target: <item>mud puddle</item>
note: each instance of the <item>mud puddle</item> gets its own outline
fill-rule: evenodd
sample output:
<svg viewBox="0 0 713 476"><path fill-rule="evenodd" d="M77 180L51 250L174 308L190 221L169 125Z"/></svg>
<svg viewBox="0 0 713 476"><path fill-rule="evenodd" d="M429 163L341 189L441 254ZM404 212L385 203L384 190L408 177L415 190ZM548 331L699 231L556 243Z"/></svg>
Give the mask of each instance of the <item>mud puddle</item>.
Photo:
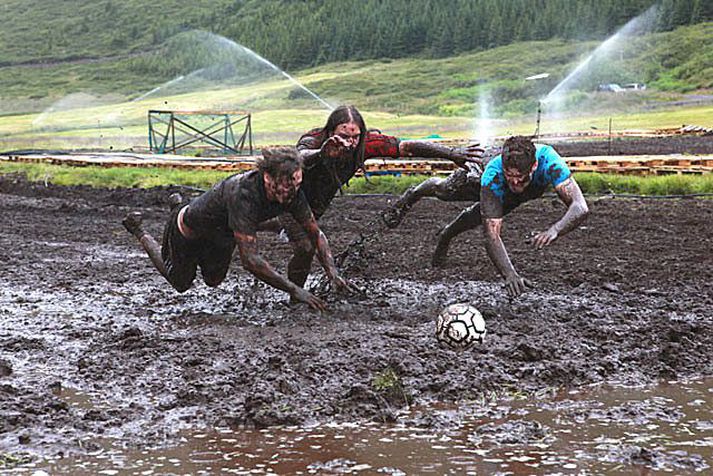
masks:
<svg viewBox="0 0 713 476"><path fill-rule="evenodd" d="M212 431L184 433L179 444L171 447L140 450L124 450L120 440L104 439L91 442L97 449L81 457L46 460L16 468L14 473L29 474L40 469L52 474L287 474L534 474L648 474L652 473L705 474L713 463L713 378L687 382L669 382L646 388L603 386L526 398L515 395L462 403L457 407L424 406L403 412L400 425L386 426L375 422L360 424L326 424L304 427L279 427L261 430L219 428ZM88 406L89 398L71 389L61 391L61 397L71 405Z"/></svg>
<svg viewBox="0 0 713 476"><path fill-rule="evenodd" d="M711 410L710 381L673 386L674 395L644 385L713 376L713 295L709 284L713 279L713 200L593 201L586 230L576 231L545 252L534 251L521 239L534 229L561 218L563 207L549 200L526 204L508 219L507 241L517 267L538 286L514 301L506 297L477 232L458 238L445 269L426 266L435 245L433 234L465 204L422 200L399 228L375 239L347 276L366 291L366 297L328 296L329 312L321 315L287 305L286 295L259 284L235 262L228 280L215 290L199 281L184 295L167 286L119 223L129 207L139 207L154 235L159 236L165 216L166 190L99 190L35 185L0 179L0 191L9 186L14 193L0 193L0 213L9 225L0 231L0 431L0 474L25 455L52 474L214 473L246 471L288 473L385 472L410 474L464 472L594 473L638 471L634 464L680 473L710 472L710 414L690 414ZM440 347L433 336L434 318L444 305L466 301L481 309L488 325L486 343L462 355ZM390 200L384 197L339 197L322 221L334 250L344 250ZM261 238L261 253L283 271L291 249L270 235ZM480 395L536 395L552 388L578 389L586 393L527 400L475 399ZM639 386L632 390L596 390L607 382ZM360 425L328 426L347 422L366 422Z"/></svg>

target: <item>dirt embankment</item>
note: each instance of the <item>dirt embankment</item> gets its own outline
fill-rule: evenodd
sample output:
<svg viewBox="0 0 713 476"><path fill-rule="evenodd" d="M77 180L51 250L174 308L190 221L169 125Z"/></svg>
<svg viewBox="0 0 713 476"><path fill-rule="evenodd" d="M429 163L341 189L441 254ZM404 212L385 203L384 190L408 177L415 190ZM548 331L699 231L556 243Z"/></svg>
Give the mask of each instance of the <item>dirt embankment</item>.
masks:
<svg viewBox="0 0 713 476"><path fill-rule="evenodd" d="M394 419L407 402L450 401L474 397L485 391L534 390L615 380L636 383L713 373L713 253L713 200L590 200L592 215L586 225L539 253L524 243L530 231L543 229L564 214L563 205L546 198L521 207L506 220L504 239L517 269L538 286L517 300L508 300L482 246L480 232L471 232L455 242L446 269L428 267L436 233L464 204L425 200L417 204L400 228L373 241L361 266L352 266L349 277L367 290L367 298L330 298L330 313L321 315L287 305L285 295L256 282L235 262L226 282L214 290L199 282L186 294L178 294L162 280L119 221L130 208L144 211L148 228L157 235L164 225L166 190L102 190L31 185L13 176L0 177L0 283L0 443L6 451L35 448L39 451L86 451L101 436L120 437L137 446L166 439L182 428L212 425L255 425L296 424L317 420ZM440 348L433 337L434 319L440 308L454 302L470 302L484 312L489 333L485 344L462 355ZM341 251L388 202L386 197L341 197L322 221L334 250ZM261 252L280 269L284 269L290 248L271 236L261 236Z"/></svg>
<svg viewBox="0 0 713 476"><path fill-rule="evenodd" d="M646 155L697 154L706 155L713 154L713 136L680 135L676 136L649 138L614 138L610 144L608 140L576 141L565 141L553 143L557 151L565 157L619 155Z"/></svg>

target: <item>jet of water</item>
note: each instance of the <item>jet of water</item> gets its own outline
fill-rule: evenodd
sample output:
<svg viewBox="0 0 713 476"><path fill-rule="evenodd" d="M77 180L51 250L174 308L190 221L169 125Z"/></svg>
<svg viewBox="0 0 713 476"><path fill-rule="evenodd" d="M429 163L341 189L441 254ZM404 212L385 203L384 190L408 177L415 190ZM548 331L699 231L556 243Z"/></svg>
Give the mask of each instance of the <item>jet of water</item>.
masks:
<svg viewBox="0 0 713 476"><path fill-rule="evenodd" d="M220 43L226 45L231 48L236 49L249 55L282 75L295 85L300 88L331 111L334 110L334 107L289 74L278 67L268 60L252 50L225 37L211 33L207 33Z"/></svg>
<svg viewBox="0 0 713 476"><path fill-rule="evenodd" d="M490 116L490 108L491 98L490 91L486 89L480 91L478 98L479 114L474 124L475 130L475 140L484 146L490 144L490 141L493 136L493 122Z"/></svg>
<svg viewBox="0 0 713 476"><path fill-rule="evenodd" d="M60 99L44 110L32 122L32 127L36 129L40 128L55 127L62 127L64 123L62 118L54 118L53 115L65 111L94 107L103 104L100 99L88 93L81 92L67 95Z"/></svg>
<svg viewBox="0 0 713 476"><path fill-rule="evenodd" d="M562 94L572 86L583 74L594 58L600 55L610 52L615 48L619 46L621 40L651 26L654 22L658 13L658 5L655 4L646 11L628 22L612 36L606 40L598 47L558 84L550 91L542 101L543 103L558 102L561 98Z"/></svg>
<svg viewBox="0 0 713 476"><path fill-rule="evenodd" d="M131 102L136 102L145 99L145 98L154 94L161 90L169 87L183 80L185 78L184 74L177 77L151 90L132 100Z"/></svg>

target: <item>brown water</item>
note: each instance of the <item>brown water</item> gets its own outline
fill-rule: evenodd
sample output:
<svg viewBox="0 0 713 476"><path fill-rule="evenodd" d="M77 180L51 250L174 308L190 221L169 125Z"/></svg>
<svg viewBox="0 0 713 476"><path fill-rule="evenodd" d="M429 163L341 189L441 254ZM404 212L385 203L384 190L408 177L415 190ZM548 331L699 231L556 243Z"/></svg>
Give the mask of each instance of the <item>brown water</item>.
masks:
<svg viewBox="0 0 713 476"><path fill-rule="evenodd" d="M85 456L41 461L14 469L19 473L30 473L40 469L52 474L152 475L159 474L504 474L517 475L540 474L710 474L713 463L713 379L688 382L671 382L645 388L606 386L527 398L490 398L446 408L439 405L411 409L400 416L403 424L387 426L380 423L348 424L327 424L300 428L294 427L253 430L222 428L204 432L186 433L177 446L142 450L124 449L120 440L95 441L103 448ZM64 390L68 403L85 406L90 404L87 396Z"/></svg>

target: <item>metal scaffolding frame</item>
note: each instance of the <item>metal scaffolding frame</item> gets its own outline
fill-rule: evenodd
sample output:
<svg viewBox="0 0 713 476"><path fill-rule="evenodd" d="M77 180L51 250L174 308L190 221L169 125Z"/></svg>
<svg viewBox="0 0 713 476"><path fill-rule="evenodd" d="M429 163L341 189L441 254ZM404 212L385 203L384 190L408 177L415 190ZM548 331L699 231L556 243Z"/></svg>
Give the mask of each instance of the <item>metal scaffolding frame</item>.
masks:
<svg viewBox="0 0 713 476"><path fill-rule="evenodd" d="M233 155L253 155L253 149L251 118L251 114L243 111L174 111L148 110L149 149L155 153L175 153L179 150L198 143L205 143L220 149L224 154ZM187 122L190 117L211 118L209 126L203 127ZM240 123L244 123L243 130L237 140L235 135L233 126Z"/></svg>

